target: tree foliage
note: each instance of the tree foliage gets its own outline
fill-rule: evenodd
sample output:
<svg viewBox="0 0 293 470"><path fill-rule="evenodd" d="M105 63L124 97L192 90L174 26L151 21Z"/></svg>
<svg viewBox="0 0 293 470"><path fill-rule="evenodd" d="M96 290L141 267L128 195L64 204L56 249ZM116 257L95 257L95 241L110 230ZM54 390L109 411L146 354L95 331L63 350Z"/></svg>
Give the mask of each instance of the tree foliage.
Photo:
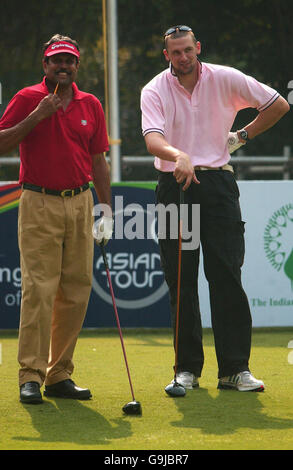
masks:
<svg viewBox="0 0 293 470"><path fill-rule="evenodd" d="M171 0L117 0L118 14L119 78L120 104L120 123L123 155L146 155L146 148L141 134L140 95L141 88L155 75L163 70L167 65L162 53L163 45L162 35L167 28L175 24L189 24L202 44L201 61L233 66L275 88L286 98L289 92L287 83L293 79L292 61L293 53L293 0L244 0L237 2L230 0L207 0L203 2L192 0L177 1ZM96 95L105 106L104 85L104 64L102 10L102 0L67 0L63 2L31 0L20 2L16 0L2 0L0 22L0 81L2 85L3 104L0 108L0 116L10 99L19 89L39 81L42 77L41 54L42 44L57 32L71 36L79 42L82 54L78 82L80 88ZM269 155L281 154L284 145L292 145L292 118L290 112L275 127L250 143L248 154ZM235 121L235 127L243 126L257 115L253 109L240 112Z"/></svg>
<svg viewBox="0 0 293 470"><path fill-rule="evenodd" d="M136 111L139 107L139 92L133 93L134 88L140 90L147 81L167 66L162 54L163 43L162 36L168 27L178 24L186 24L191 26L197 38L202 44L201 61L232 66L275 88L286 98L288 94L288 83L293 77L292 63L293 51L293 2L289 0L245 0L238 2L227 0L185 1L181 2L166 0L135 1L119 0L119 44L129 51L128 58L120 67L121 104L123 113L122 132L127 150L133 154L145 154L144 146L137 140L137 135L140 131L140 116ZM249 154L276 155L281 153L283 145L292 145L292 118L289 112L277 126L249 144ZM254 110L240 111L235 122L235 128L242 126L253 119L256 114ZM126 9L128 14L122 14Z"/></svg>

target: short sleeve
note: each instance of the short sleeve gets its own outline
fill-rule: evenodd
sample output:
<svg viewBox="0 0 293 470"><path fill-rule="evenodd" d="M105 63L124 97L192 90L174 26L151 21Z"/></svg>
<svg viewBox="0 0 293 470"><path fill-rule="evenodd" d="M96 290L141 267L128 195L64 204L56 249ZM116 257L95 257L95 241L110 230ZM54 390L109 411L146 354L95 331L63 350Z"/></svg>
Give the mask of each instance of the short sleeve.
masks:
<svg viewBox="0 0 293 470"><path fill-rule="evenodd" d="M11 100L8 104L0 120L0 130L7 129L13 127L17 124L25 119L31 111L30 107L28 105L28 101L25 97L18 93L11 99Z"/></svg>
<svg viewBox="0 0 293 470"><path fill-rule="evenodd" d="M165 119L164 115L163 108L160 98L157 93L153 90L147 89L143 89L141 95L142 126L142 133L145 137L148 133L155 132L161 133L163 136L165 129Z"/></svg>
<svg viewBox="0 0 293 470"><path fill-rule="evenodd" d="M95 115L96 123L96 128L94 133L90 142L89 149L90 154L93 155L105 152L109 150L109 144L104 113L102 106L99 100L97 98L93 103Z"/></svg>
<svg viewBox="0 0 293 470"><path fill-rule="evenodd" d="M265 84L258 81L254 78L243 73L235 69L232 69L233 71L231 78L232 82L232 89L234 105L237 111L249 107L256 108L259 112L264 110L268 107L280 96L278 92L274 89Z"/></svg>

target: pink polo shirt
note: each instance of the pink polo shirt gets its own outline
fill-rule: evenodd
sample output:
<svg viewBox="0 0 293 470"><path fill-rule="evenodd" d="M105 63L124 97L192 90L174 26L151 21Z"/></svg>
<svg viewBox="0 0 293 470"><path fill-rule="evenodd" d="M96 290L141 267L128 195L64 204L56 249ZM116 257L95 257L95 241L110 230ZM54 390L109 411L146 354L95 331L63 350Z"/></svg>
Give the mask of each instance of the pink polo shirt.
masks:
<svg viewBox="0 0 293 470"><path fill-rule="evenodd" d="M92 179L92 156L109 150L108 139L104 114L101 103L94 95L80 91L75 83L72 84L73 94L72 100L64 112L62 107L50 117L43 120L26 136L20 144L20 156L21 162L19 180L20 184L24 182L42 186L49 189L60 190L78 187ZM0 130L10 128L22 121L36 108L39 103L49 92L44 78L41 83L22 89L12 98L0 120Z"/></svg>
<svg viewBox="0 0 293 470"><path fill-rule="evenodd" d="M191 95L180 83L176 76L172 75L170 68L155 76L143 89L141 95L142 125L143 137L152 132L157 132L163 134L169 144L188 154L193 165L216 167L222 166L230 160L227 144L228 134L239 110L250 107L262 111L272 104L280 95L277 91L251 77L231 67L198 62L199 79ZM174 163L155 157L155 167L161 171L172 172L176 168Z"/></svg>

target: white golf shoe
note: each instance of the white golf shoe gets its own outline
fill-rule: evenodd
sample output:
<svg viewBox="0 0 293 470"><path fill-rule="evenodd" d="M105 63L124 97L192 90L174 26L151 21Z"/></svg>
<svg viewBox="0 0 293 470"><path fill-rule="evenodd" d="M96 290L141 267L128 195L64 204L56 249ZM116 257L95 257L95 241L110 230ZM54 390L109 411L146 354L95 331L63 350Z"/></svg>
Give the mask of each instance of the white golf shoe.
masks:
<svg viewBox="0 0 293 470"><path fill-rule="evenodd" d="M199 387L199 385L198 378L192 373L185 371L181 372L178 372L176 375L176 381L179 385L181 385L186 389L193 389ZM174 380L173 379L172 383L176 382Z"/></svg>
<svg viewBox="0 0 293 470"><path fill-rule="evenodd" d="M252 374L248 371L244 371L237 374L227 377L223 377L219 379L218 385L218 389L234 389L242 392L249 391L256 391L260 392L264 390L265 387L263 381L259 380L252 376Z"/></svg>

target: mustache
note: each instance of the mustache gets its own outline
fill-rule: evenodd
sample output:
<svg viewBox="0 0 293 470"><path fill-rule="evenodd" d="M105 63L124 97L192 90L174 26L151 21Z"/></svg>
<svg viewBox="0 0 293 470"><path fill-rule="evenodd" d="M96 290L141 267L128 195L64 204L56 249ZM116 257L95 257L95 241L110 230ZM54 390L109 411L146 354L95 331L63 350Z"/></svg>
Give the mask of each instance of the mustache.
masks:
<svg viewBox="0 0 293 470"><path fill-rule="evenodd" d="M56 71L57 75L59 73L66 73L67 75L71 75L71 72L66 71L68 70L62 69L60 69Z"/></svg>

